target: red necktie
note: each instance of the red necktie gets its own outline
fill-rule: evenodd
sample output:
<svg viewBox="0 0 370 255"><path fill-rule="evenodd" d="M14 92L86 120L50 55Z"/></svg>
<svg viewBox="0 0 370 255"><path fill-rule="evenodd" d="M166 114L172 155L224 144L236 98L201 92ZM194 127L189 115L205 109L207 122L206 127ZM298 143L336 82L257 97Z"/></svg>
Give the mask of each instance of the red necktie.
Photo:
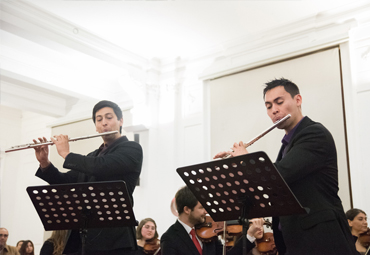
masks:
<svg viewBox="0 0 370 255"><path fill-rule="evenodd" d="M192 240L194 244L198 250L198 251L200 254L201 255L202 255L202 249L198 240L196 237L195 231L193 228L190 232L191 236L192 236Z"/></svg>

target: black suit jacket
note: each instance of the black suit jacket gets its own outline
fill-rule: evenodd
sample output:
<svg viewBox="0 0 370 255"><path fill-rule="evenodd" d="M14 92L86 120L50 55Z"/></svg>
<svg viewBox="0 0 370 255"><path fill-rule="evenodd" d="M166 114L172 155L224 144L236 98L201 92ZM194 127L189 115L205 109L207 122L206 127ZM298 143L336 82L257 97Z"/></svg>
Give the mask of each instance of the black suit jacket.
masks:
<svg viewBox="0 0 370 255"><path fill-rule="evenodd" d="M275 241L281 254L284 254L282 249L284 240L289 255L296 254L323 254L327 255L332 254L356 254L348 224L343 210L341 201L337 194L338 190L338 179L337 156L334 141L329 131L321 124L313 121L306 116L301 122L295 131L292 138L287 146L286 155L282 158L283 147L280 151L275 165L282 176L302 206L309 209L309 213L305 215L284 216L279 218L283 239L279 235L278 225L275 218L273 223L274 229Z"/></svg>
<svg viewBox="0 0 370 255"><path fill-rule="evenodd" d="M161 243L161 249L162 255L200 255L196 247L185 229L180 222L176 221L161 237L160 241ZM202 251L203 255L222 255L223 248L221 243L218 241L213 241L209 242L204 242ZM242 241L243 240L239 239L234 248L227 252L228 255L242 255ZM247 251L250 251L255 245L248 240L247 241Z"/></svg>
<svg viewBox="0 0 370 255"><path fill-rule="evenodd" d="M140 174L141 170L143 156L141 146L135 142L130 142L124 135L110 145L101 153L99 148L85 156L79 154L71 153L66 157L63 167L71 170L65 173L60 172L55 166L51 165L44 172L39 168L36 175L50 184L76 183L121 180L125 181L129 195L133 204L132 194L134 190ZM118 228L109 228L89 229L86 242L86 250L112 250L122 248L136 248L135 229L132 227L120 227ZM76 252L80 247L80 237L77 231L71 231L66 247L65 253L69 253Z"/></svg>

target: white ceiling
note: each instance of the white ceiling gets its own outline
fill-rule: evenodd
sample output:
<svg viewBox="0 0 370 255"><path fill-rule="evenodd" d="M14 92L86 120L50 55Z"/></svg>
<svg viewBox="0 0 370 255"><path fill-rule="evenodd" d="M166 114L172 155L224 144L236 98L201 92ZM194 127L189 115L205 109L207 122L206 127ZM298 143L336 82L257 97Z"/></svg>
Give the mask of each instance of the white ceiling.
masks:
<svg viewBox="0 0 370 255"><path fill-rule="evenodd" d="M321 12L334 9L355 2L354 0L328 0L254 1L203 1L179 0L167 1L113 0L109 1L99 0L95 1L75 0L32 0L31 3L94 34L127 50L146 58L171 58L179 56L184 57L217 47L223 43L233 39L249 37L268 30L309 17L313 17Z"/></svg>

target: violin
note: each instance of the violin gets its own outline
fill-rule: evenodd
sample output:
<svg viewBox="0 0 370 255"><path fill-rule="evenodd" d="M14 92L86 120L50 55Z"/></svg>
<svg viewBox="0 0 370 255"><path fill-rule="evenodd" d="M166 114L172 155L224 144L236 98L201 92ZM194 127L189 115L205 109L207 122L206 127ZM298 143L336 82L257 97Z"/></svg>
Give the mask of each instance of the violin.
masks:
<svg viewBox="0 0 370 255"><path fill-rule="evenodd" d="M217 239L219 235L224 233L230 236L237 236L241 234L243 230L243 226L239 224L239 220L235 220L220 222L215 222L210 216L206 216L206 219L204 223L198 224L195 227L195 231L199 239L203 242L209 242ZM267 220L266 219L264 225L271 226L271 223Z"/></svg>
<svg viewBox="0 0 370 255"><path fill-rule="evenodd" d="M203 242L209 242L218 238L218 235L222 234L225 232L229 235L235 235L242 232L242 225L236 225L239 222L237 221L215 222L210 216L206 216L206 219L204 223L198 224L195 227L195 231L199 239ZM234 223L235 225L227 225L227 223L230 224Z"/></svg>
<svg viewBox="0 0 370 255"><path fill-rule="evenodd" d="M358 240L357 240L360 244L366 248L369 248L370 244L370 228L367 228L367 231L363 233L359 234Z"/></svg>
<svg viewBox="0 0 370 255"><path fill-rule="evenodd" d="M266 232L261 239L257 239L256 241L257 245L257 249L261 254L268 255L276 254L277 250L274 240L274 238L273 233L269 232Z"/></svg>
<svg viewBox="0 0 370 255"><path fill-rule="evenodd" d="M158 239L153 239L155 240L146 241L146 242L143 247L145 254L152 255L160 255L160 240Z"/></svg>

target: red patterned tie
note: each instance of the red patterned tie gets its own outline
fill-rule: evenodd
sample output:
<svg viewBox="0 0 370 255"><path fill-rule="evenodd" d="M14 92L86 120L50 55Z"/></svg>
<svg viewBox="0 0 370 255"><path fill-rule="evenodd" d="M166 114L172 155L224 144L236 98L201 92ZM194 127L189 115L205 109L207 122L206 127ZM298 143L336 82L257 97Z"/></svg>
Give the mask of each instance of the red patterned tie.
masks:
<svg viewBox="0 0 370 255"><path fill-rule="evenodd" d="M200 254L201 255L202 255L202 249L198 240L196 237L195 231L193 228L190 232L191 236L192 236L192 240L194 244L198 250L198 251Z"/></svg>

